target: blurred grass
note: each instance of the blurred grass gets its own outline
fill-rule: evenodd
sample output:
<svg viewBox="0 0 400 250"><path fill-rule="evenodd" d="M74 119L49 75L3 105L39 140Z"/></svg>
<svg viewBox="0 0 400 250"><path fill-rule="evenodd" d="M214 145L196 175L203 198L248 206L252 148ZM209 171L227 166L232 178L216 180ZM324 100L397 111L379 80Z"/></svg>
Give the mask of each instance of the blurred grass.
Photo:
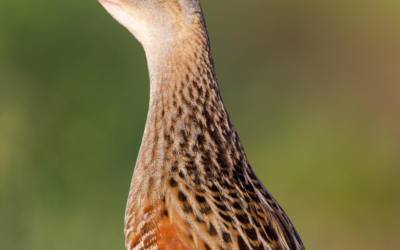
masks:
<svg viewBox="0 0 400 250"><path fill-rule="evenodd" d="M251 164L260 178L289 215L298 230L307 249L397 249L399 244L400 220L400 83L400 2L391 0L375 1L358 0L329 2L313 0L297 1L209 1L202 1L210 35L214 59L224 101L242 140ZM146 61L141 45L121 26L110 17L96 1L79 1L59 2L40 0L34 2L23 0L18 2L4 1L0 2L0 249L123 249L123 216L129 185L141 139L147 112L149 91Z"/></svg>

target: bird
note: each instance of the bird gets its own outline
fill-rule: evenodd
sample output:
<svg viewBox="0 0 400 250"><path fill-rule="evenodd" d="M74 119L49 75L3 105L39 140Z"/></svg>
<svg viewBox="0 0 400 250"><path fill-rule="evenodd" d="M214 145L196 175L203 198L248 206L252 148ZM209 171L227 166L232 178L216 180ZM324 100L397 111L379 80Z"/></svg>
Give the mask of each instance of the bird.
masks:
<svg viewBox="0 0 400 250"><path fill-rule="evenodd" d="M148 64L150 84L150 102L145 128L133 175L126 207L124 226L125 246L127 250L300 250L305 249L299 236L287 215L257 177L251 167L237 133L229 117L221 97L214 68L209 39L202 9L199 0L98 0L109 14L132 33L143 46Z"/></svg>

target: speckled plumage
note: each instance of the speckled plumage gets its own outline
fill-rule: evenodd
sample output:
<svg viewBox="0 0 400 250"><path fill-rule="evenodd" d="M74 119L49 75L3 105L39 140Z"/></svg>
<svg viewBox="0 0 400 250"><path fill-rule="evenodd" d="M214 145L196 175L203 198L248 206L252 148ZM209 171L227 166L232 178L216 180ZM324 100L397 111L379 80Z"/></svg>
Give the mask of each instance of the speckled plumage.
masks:
<svg viewBox="0 0 400 250"><path fill-rule="evenodd" d="M126 250L190 250L235 250L304 249L298 234L284 212L257 178L250 166L238 136L230 120L220 95L209 45L209 40L199 2L195 0L148 0L147 6L142 0L102 0L102 4L112 15L132 32L144 46L149 65L151 88L150 106L145 130L129 194L125 218ZM160 17L165 25L165 43L156 40L161 36L140 31L122 17L128 13L134 19L143 8ZM151 19L140 19L135 21L152 27ZM120 11L109 10L121 7Z"/></svg>

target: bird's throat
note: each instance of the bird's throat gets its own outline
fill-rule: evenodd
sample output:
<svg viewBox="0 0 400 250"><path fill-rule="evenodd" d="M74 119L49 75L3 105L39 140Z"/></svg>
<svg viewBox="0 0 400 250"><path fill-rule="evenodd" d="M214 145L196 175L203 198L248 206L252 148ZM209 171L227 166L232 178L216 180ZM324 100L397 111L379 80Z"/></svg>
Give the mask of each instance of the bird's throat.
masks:
<svg viewBox="0 0 400 250"><path fill-rule="evenodd" d="M202 173L199 178L205 180L206 176L213 176L223 171L229 174L235 166L247 164L247 160L238 137L222 101L218 86L206 30L204 26L196 37L190 34L191 40L181 41L176 48L171 48L168 55L163 58L163 63L149 62L149 67L151 83L151 90L150 105L146 125L141 147L137 161L131 192L135 192L140 186L141 192L151 195L156 201L161 193L157 190L163 190L163 180L174 171L186 176L191 174L191 169L196 169L197 173ZM157 57L150 58L146 50L147 60L152 60Z"/></svg>

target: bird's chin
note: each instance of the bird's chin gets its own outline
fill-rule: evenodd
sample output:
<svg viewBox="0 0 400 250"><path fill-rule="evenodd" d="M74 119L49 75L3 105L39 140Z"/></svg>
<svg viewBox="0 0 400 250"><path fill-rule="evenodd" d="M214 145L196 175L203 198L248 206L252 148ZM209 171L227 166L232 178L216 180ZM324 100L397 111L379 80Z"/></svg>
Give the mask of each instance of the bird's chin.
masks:
<svg viewBox="0 0 400 250"><path fill-rule="evenodd" d="M106 5L111 5L120 6L120 4L116 1L118 0L98 0L103 6Z"/></svg>

